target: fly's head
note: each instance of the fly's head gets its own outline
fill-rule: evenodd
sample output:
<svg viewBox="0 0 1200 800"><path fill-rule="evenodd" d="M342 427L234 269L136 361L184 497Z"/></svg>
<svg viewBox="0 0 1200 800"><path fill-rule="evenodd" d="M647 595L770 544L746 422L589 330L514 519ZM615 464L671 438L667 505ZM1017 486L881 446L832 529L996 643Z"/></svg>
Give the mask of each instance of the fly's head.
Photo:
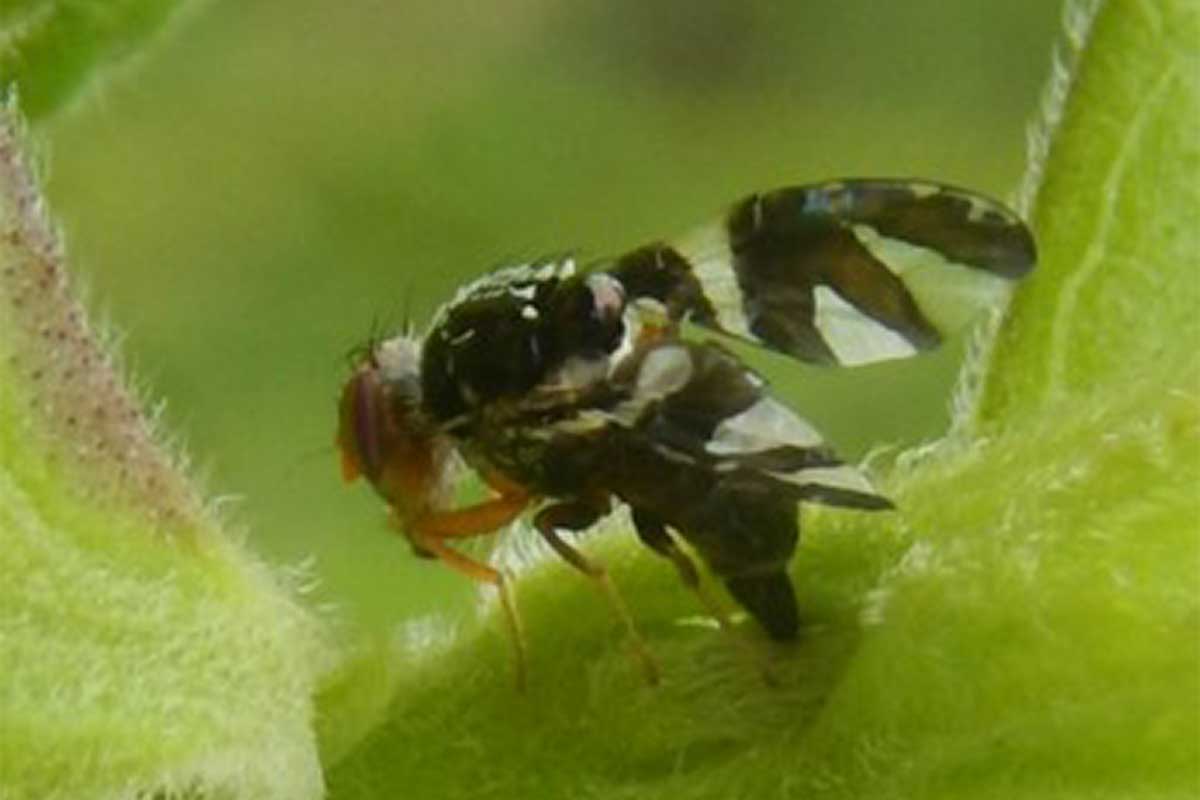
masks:
<svg viewBox="0 0 1200 800"><path fill-rule="evenodd" d="M363 475L389 504L400 522L407 522L441 505L449 489L453 449L445 434L430 420L424 410L420 368L421 342L414 337L402 335L370 345L357 362L342 390L339 406L339 424L336 443L340 452L343 476L349 482Z"/></svg>

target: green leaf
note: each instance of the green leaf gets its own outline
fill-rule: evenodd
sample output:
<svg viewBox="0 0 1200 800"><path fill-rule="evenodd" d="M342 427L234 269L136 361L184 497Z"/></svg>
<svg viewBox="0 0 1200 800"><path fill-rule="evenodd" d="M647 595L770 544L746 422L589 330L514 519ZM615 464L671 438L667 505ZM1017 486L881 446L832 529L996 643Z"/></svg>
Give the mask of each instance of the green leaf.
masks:
<svg viewBox="0 0 1200 800"><path fill-rule="evenodd" d="M34 122L40 120L74 97L102 67L119 64L135 53L186 4L183 0L8 0L0 6L0 91L16 85L26 117Z"/></svg>
<svg viewBox="0 0 1200 800"><path fill-rule="evenodd" d="M1076 70L1060 69L1049 89L1045 119L1036 133L1034 161L1024 193L1041 246L1041 267L1012 305L1010 319L995 353L995 377L988 385L981 412L983 419L1012 418L1061 401L1101 393L1100 382L1137 382L1153 369L1179 370L1182 384L1195 379L1200 340L1200 282L1197 278L1200 229L1195 223L1200 201L1200 138L1195 135L1200 115L1200 6L1190 0L1120 1L1110 3L1095 21L1091 45ZM1075 44L1085 34L1086 14L1068 21Z"/></svg>
<svg viewBox="0 0 1200 800"><path fill-rule="evenodd" d="M158 437L75 299L59 240L42 207L12 104L0 108L0 671L0 792L6 800L58 798L319 797L323 786L312 727L312 693L323 665L332 659L318 624L297 601L295 581L258 563L230 534Z"/></svg>
<svg viewBox="0 0 1200 800"><path fill-rule="evenodd" d="M1052 82L1025 195L1043 255L1036 275L1020 288L990 356L970 368L984 386L954 435L936 447L904 458L887 486L902 511L878 516L806 509L804 541L794 566L806 626L799 643L770 653L780 687L768 688L723 635L694 623L695 605L666 564L641 550L625 527L588 539L587 549L609 565L665 672L661 687L643 686L604 604L562 563L534 558L517 582L530 640L530 687L526 696L513 691L502 627L493 605L459 631L432 623L407 627L394 642L360 654L322 696L324 751L332 799L367 798L410 792L439 797L757 798L762 797L1184 797L1200 793L1200 616L1195 566L1200 562L1200 427L1197 317L1200 166L1194 129L1200 114L1198 6L1189 0L1116 0L1072 7L1062 68Z"/></svg>
<svg viewBox="0 0 1200 800"><path fill-rule="evenodd" d="M1043 254L1039 271L1019 292L990 355L971 368L983 387L966 423L938 447L906 457L887 482L902 512L872 516L806 509L804 543L793 567L805 616L801 641L768 653L779 687L767 687L744 652L697 620L694 600L620 522L585 546L611 568L665 673L661 687L645 687L605 607L587 583L558 561L524 556L518 594L530 635L529 692L513 692L506 643L493 605L457 628L438 621L413 621L388 642L362 643L331 670L327 631L296 601L294 581L264 567L238 544L156 436L74 298L58 240L47 220L9 107L0 116L0 747L0 797L319 797L325 779L331 797L1084 797L1195 796L1200 790L1200 663L1197 655L1200 449L1195 227L1200 161L1191 128L1200 111L1197 8L1186 0L1112 0L1099 12L1076 6L1066 70L1056 79L1026 195ZM3 22L36 21L35 10L86 7L25 1L3 7ZM25 47L16 63L54 63L56 47Z"/></svg>

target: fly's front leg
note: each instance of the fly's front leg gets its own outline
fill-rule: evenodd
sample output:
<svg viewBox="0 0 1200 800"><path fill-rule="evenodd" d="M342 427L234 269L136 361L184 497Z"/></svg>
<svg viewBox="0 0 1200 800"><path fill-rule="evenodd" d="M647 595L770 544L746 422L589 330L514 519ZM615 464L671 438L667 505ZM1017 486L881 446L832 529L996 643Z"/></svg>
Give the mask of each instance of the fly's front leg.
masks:
<svg viewBox="0 0 1200 800"><path fill-rule="evenodd" d="M672 562L685 586L694 593L711 616L716 619L720 628L737 644L739 651L746 655L762 675L765 682L772 686L778 685L778 681L766 663L764 656L755 645L735 628L724 606L707 590L693 561L678 543L662 521L641 509L633 508L632 517L639 539L654 551Z"/></svg>
<svg viewBox="0 0 1200 800"><path fill-rule="evenodd" d="M409 521L401 523L407 532L413 532L423 537L439 538L464 538L489 534L507 525L517 518L531 502L531 497L527 492L515 490L465 508L445 511L424 511Z"/></svg>
<svg viewBox="0 0 1200 800"><path fill-rule="evenodd" d="M508 493L466 508L447 511L426 511L407 523L397 520L407 538L418 552L438 559L449 567L473 580L496 586L513 649L515 682L519 691L524 689L526 680L526 650L523 626L512 594L510 577L488 565L477 561L449 547L444 540L488 535L512 521L526 508L532 498L526 493L511 487Z"/></svg>
<svg viewBox="0 0 1200 800"><path fill-rule="evenodd" d="M523 626L512 595L509 578L503 573L488 565L476 561L446 545L440 538L417 538L412 541L416 546L456 571L476 581L489 584L496 587L509 632L513 648L515 681L518 691L523 691L526 684L526 650Z"/></svg>
<svg viewBox="0 0 1200 800"><path fill-rule="evenodd" d="M640 666L647 682L653 685L659 682L659 670L656 662L636 628L628 609L612 581L605 567L588 558L559 536L556 529L584 530L609 511L609 498L603 494L554 504L543 509L535 516L534 525L544 539L558 555L593 581L605 597L627 633Z"/></svg>

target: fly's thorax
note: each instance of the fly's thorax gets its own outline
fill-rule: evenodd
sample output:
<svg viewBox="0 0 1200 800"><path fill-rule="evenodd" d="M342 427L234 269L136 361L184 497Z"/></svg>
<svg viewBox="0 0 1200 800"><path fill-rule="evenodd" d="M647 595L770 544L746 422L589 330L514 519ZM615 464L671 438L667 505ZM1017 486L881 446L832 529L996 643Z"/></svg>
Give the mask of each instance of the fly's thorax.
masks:
<svg viewBox="0 0 1200 800"><path fill-rule="evenodd" d="M468 465L482 473L497 473L541 496L558 497L579 495L603 479L614 462L611 445L614 432L607 414L590 408L576 408L540 413L494 406L479 416L469 435L458 442L459 449Z"/></svg>
<svg viewBox="0 0 1200 800"><path fill-rule="evenodd" d="M437 314L425 345L420 368L426 407L432 417L443 423L471 415L498 403L518 403L533 394L553 403L556 391L576 392L606 377L611 354L621 345L624 329L625 293L619 281L605 273L575 275L573 263L569 261L509 269L488 275L465 288Z"/></svg>

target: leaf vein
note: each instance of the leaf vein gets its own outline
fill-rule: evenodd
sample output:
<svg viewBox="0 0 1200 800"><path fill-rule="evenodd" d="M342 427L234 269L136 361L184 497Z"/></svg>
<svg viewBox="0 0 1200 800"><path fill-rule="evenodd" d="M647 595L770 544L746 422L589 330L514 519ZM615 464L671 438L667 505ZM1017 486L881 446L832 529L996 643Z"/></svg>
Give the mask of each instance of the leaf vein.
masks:
<svg viewBox="0 0 1200 800"><path fill-rule="evenodd" d="M1093 280L1108 255L1108 242L1112 235L1120 195L1148 120L1160 104L1177 71L1172 64L1167 68L1138 105L1127 127L1127 132L1104 179L1097 213L1098 221L1095 233L1077 268L1067 276L1063 283L1054 317L1055 324L1051 332L1047 389L1049 400L1061 399L1067 392L1068 357L1079 299L1085 287Z"/></svg>

